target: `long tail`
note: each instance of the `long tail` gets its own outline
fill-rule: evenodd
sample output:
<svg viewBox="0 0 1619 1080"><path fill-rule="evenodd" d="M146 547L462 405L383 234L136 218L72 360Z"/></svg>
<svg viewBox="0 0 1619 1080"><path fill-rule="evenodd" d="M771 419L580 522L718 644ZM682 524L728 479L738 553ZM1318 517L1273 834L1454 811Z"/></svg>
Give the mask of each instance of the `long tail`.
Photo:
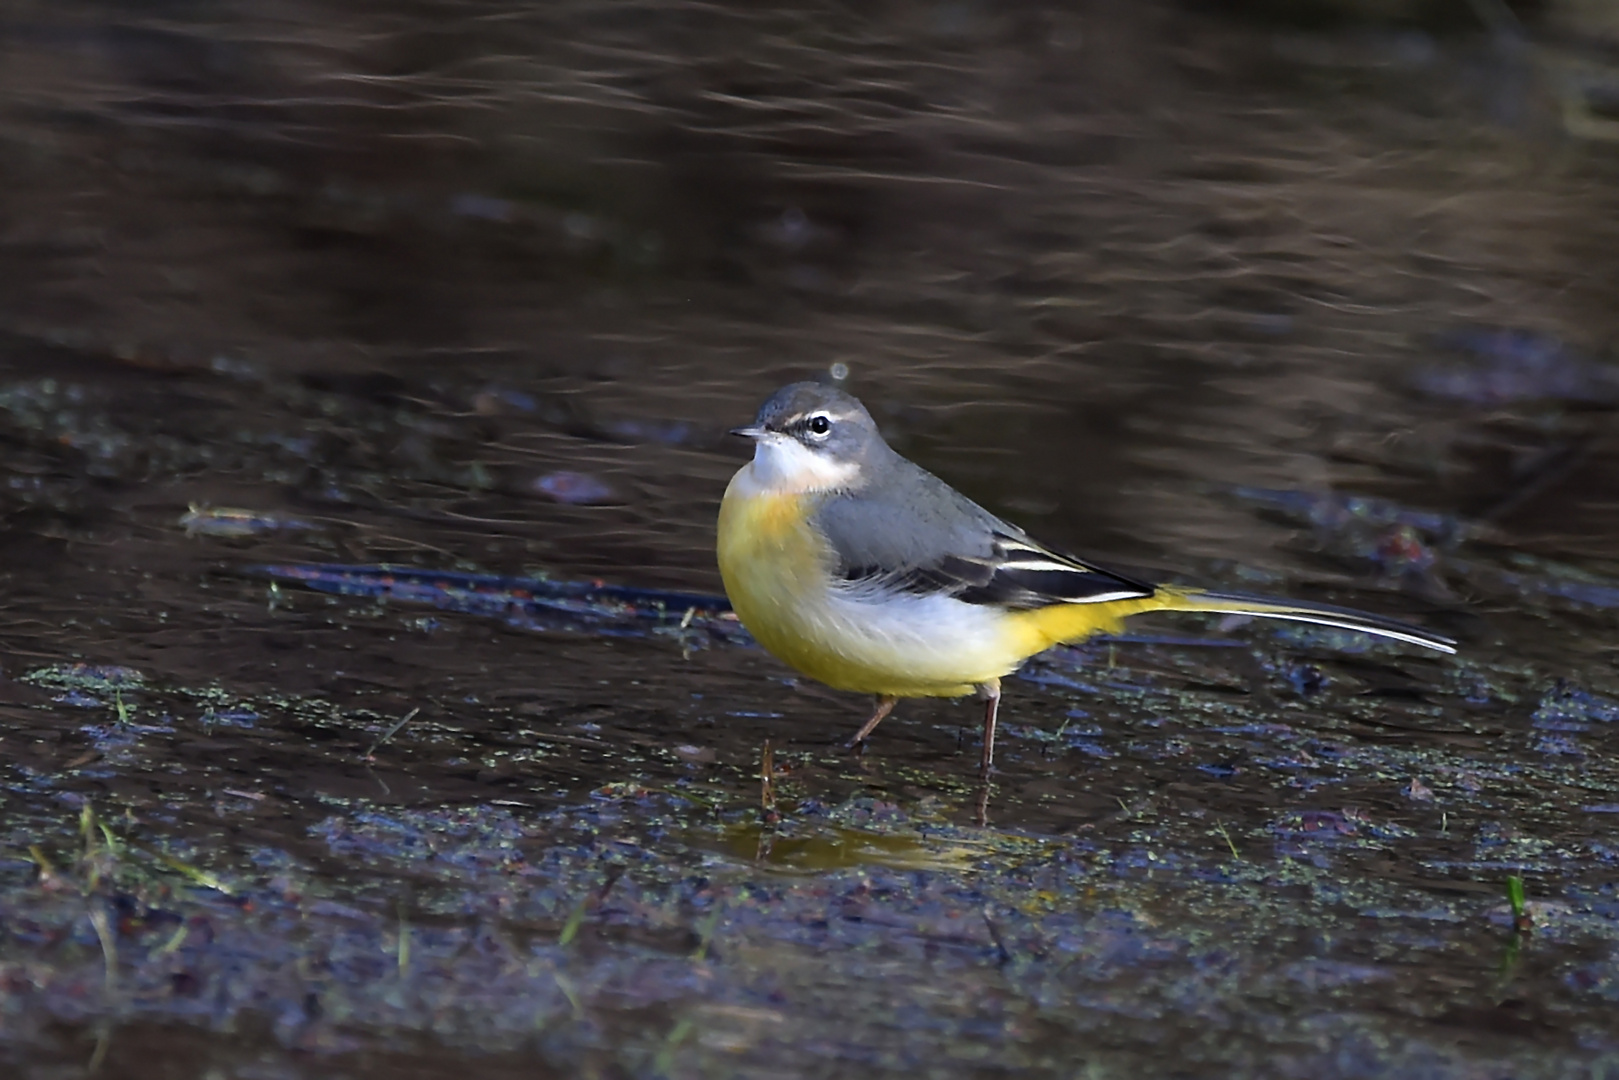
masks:
<svg viewBox="0 0 1619 1080"><path fill-rule="evenodd" d="M1402 621L1343 607L1269 598L1239 593L1209 591L1171 586L1160 586L1150 603L1153 610L1249 615L1255 617L1306 623L1359 632L1399 641L1449 654L1456 653L1456 641Z"/></svg>

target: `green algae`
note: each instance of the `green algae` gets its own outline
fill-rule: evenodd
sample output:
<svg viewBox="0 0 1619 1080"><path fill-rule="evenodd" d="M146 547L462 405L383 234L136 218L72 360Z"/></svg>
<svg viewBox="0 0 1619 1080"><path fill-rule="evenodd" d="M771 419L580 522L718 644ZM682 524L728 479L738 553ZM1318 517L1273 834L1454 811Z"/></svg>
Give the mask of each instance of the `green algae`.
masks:
<svg viewBox="0 0 1619 1080"><path fill-rule="evenodd" d="M1608 1029L1580 1004L1605 994L1604 956L1619 953L1619 901L1601 867L1614 858L1503 822L1545 820L1535 790L1553 773L1503 747L1486 761L1475 747L1386 748L1372 743L1332 760L1342 786L1387 785L1381 798L1266 814L1203 808L1195 784L1133 800L1064 837L961 825L973 799L967 787L900 804L863 794L831 805L795 794L772 827L758 823L741 770L690 784L690 760L671 753L658 768L548 809L482 804L412 808L329 794L304 843L227 858L154 852L166 827L141 821L115 831L86 808L75 819L8 813L8 838L82 854L0 864L12 926L65 937L48 964L27 961L26 936L8 939L11 1003L51 1013L95 986L126 1023L169 1015L179 1002L156 988L184 984L189 1000L213 1000L211 1024L232 1023L249 1001L320 1002L277 1021L281 1043L333 1054L400 1027L488 1054L529 1051L549 1060L602 1060L697 1071L771 1061L787 1047L894 1070L924 1046L902 1032L917 1029L987 1067L1056 1070L1066 1040L1108 1038L1110 1068L1123 1069L1168 1039L1186 1060L1235 1071L1261 1069L1243 1046L1324 1067L1321 1046L1354 1047L1358 1068L1400 1072L1465 1069L1466 1056L1424 1032L1461 1023L1525 1075L1560 1075L1483 1030L1516 1022L1593 1063ZM1120 707L1157 740L1123 759L1142 781L1187 755L1222 757L1221 745L1294 746L1323 736L1270 721L1204 742L1174 733L1221 727L1229 707L1172 712L1150 697ZM280 698L233 702L266 717L310 717L347 735L360 759L384 717ZM1533 942L1506 945L1514 911L1500 902L1504 864L1534 879ZM1016 814L1022 770L1065 766L1030 738L1028 755L1011 750L999 814ZM1397 795L1392 782L1420 761L1447 818ZM375 752L382 759L454 736L410 726ZM810 791L821 767L814 756L791 759L794 786ZM146 685L147 707L208 697ZM1547 717L1587 708L1565 688L1548 697ZM1263 1030L1232 1021L1235 1000L1270 1016ZM1426 989L1389 1011L1389 990L1414 983ZM1587 764L1586 789L1615 781ZM1502 949L1511 948L1510 984L1500 983ZM1475 780L1460 787L1443 779L1448 767ZM558 766L548 757L521 761L532 770ZM1529 1013L1500 1001L1533 998Z"/></svg>

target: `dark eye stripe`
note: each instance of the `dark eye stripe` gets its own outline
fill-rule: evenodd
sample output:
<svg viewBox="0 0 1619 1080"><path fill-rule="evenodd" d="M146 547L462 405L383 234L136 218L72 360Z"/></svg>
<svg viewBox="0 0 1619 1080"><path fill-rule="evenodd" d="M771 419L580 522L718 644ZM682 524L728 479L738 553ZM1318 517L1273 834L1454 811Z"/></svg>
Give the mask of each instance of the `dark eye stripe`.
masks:
<svg viewBox="0 0 1619 1080"><path fill-rule="evenodd" d="M823 435L830 431L832 422L830 417L823 414L818 413L811 416L795 418L783 425L781 430L785 433L797 436L807 434ZM818 420L826 423L827 427L823 430L817 431L811 425Z"/></svg>

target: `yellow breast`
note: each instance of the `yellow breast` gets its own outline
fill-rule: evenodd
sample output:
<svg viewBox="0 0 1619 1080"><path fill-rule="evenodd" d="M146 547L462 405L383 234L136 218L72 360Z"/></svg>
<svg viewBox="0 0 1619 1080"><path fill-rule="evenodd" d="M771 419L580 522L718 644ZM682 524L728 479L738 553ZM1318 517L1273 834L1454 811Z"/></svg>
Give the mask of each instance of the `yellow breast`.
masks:
<svg viewBox="0 0 1619 1080"><path fill-rule="evenodd" d="M808 495L767 493L749 489L746 467L731 480L721 506L717 532L717 560L727 596L742 623L766 649L803 672L835 686L837 660L824 656L805 623L804 610L817 603L830 571L831 553L806 522Z"/></svg>

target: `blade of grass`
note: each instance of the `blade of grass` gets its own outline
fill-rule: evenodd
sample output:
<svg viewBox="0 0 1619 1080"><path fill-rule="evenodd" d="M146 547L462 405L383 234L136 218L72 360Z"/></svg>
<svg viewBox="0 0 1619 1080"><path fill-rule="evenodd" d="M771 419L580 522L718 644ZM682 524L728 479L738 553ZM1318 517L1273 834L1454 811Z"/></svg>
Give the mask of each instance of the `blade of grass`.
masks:
<svg viewBox="0 0 1619 1080"><path fill-rule="evenodd" d="M168 940L155 951L156 955L163 956L172 954L182 946L189 934L189 925L183 921Z"/></svg>
<svg viewBox="0 0 1619 1080"><path fill-rule="evenodd" d="M90 920L99 940L104 959L104 984L109 993L116 989L117 969L118 960L115 940L110 922L104 908L97 902L92 900L88 913Z"/></svg>
<svg viewBox="0 0 1619 1080"><path fill-rule="evenodd" d="M589 903L589 896L580 899L572 909L559 934L557 941L559 947L567 947L575 938L584 920Z"/></svg>
<svg viewBox="0 0 1619 1080"><path fill-rule="evenodd" d="M699 943L691 955L691 960L700 963L705 961L716 928L722 914L722 908L717 901L714 909L701 925L699 932Z"/></svg>
<svg viewBox="0 0 1619 1080"><path fill-rule="evenodd" d="M1521 935L1530 932L1533 928L1533 921L1526 908L1525 889L1523 879L1516 875L1510 875L1506 882L1508 898L1512 913L1515 930Z"/></svg>
<svg viewBox="0 0 1619 1080"><path fill-rule="evenodd" d="M1512 912L1515 919L1524 917L1526 904L1524 884L1521 877L1514 875L1508 877L1506 883L1508 897Z"/></svg>
<svg viewBox="0 0 1619 1080"><path fill-rule="evenodd" d="M568 978L560 972L553 972L553 979L570 1004L576 1018L582 1017L584 1013L581 1000L576 988Z"/></svg>
<svg viewBox="0 0 1619 1080"><path fill-rule="evenodd" d="M105 1061L110 1045L112 1032L110 1023L104 1023L98 1026L96 1036L96 1043L91 1056L86 1065L86 1074L93 1075L98 1074Z"/></svg>
<svg viewBox="0 0 1619 1080"><path fill-rule="evenodd" d="M157 851L151 853L158 861L200 885L228 895L235 895L232 887L214 875L163 852Z"/></svg>
<svg viewBox="0 0 1619 1080"><path fill-rule="evenodd" d="M402 981L408 974L411 957L411 927L403 904L398 905L398 923L397 968L399 976Z"/></svg>
<svg viewBox="0 0 1619 1080"><path fill-rule="evenodd" d="M653 1075L668 1076L673 1064L673 1055L680 1045L688 1037L694 1026L693 1020L689 1017L682 1017L673 1026L666 1037L653 1062Z"/></svg>

